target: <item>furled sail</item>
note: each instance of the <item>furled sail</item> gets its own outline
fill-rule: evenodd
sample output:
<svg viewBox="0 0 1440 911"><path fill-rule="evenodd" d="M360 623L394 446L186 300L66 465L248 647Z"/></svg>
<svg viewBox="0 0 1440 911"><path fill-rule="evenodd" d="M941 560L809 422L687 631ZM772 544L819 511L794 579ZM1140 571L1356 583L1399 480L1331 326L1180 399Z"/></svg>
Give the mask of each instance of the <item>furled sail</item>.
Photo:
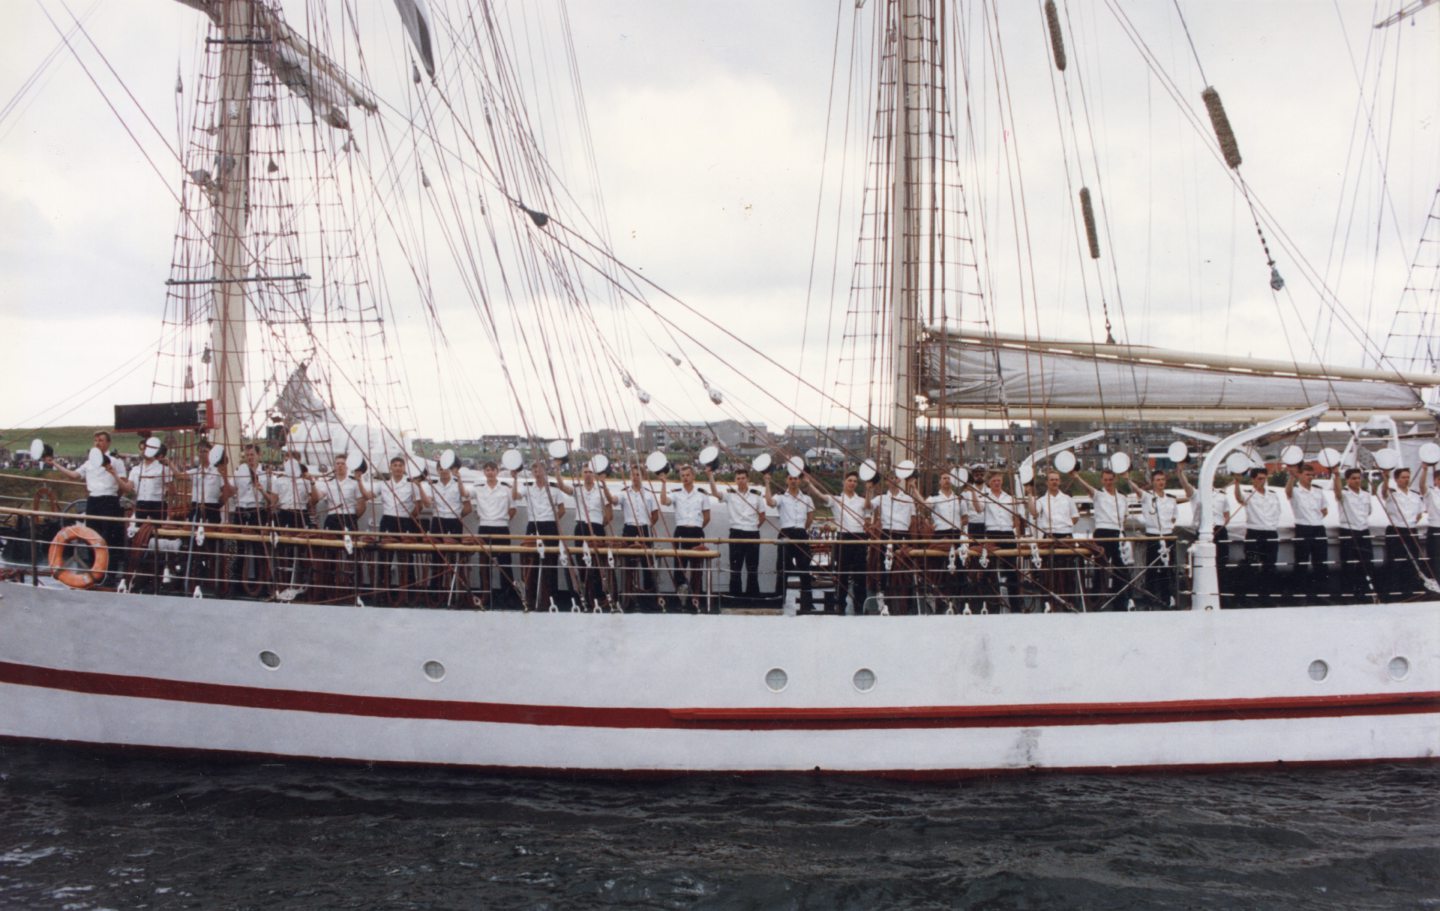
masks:
<svg viewBox="0 0 1440 911"><path fill-rule="evenodd" d="M930 401L943 404L946 414L961 417L1032 416L1027 412L1040 412L1057 419L1185 420L1199 416L1216 420L1250 420L1322 402L1330 404L1333 417L1382 410L1411 417L1424 417L1422 391L1440 385L1440 375L1345 369L1269 360L1212 356L1133 345L1054 341L1005 336L953 335L934 328L924 349L925 388Z"/></svg>
<svg viewBox="0 0 1440 911"><path fill-rule="evenodd" d="M435 68L430 15L425 0L395 0L403 24L412 41L429 76L434 77Z"/></svg>

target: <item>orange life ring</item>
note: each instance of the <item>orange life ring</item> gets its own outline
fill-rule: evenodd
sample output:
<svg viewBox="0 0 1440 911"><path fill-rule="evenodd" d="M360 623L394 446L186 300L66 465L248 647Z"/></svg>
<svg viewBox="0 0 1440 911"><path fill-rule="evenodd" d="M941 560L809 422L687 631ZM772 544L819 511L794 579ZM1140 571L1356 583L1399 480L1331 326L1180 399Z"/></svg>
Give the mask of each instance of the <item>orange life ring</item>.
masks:
<svg viewBox="0 0 1440 911"><path fill-rule="evenodd" d="M108 548L103 538L96 530L83 525L75 524L66 527L57 533L50 546L48 557L50 567L55 578L71 588L84 589L90 588L104 578L109 562ZM64 553L67 546L78 541L86 543L93 553L93 561L90 569L72 569L65 566Z"/></svg>

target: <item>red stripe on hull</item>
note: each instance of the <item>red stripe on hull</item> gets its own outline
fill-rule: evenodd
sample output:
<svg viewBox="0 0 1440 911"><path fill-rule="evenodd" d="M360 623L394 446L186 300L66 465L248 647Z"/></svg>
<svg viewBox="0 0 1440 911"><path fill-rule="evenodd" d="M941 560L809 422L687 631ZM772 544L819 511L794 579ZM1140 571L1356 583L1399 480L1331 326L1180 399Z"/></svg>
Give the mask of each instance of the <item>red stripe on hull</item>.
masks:
<svg viewBox="0 0 1440 911"><path fill-rule="evenodd" d="M0 661L0 683L92 694L212 705L372 717L569 727L728 730L837 730L891 728L966 728L1141 724L1440 713L1440 692L1139 702L927 707L750 709L563 706L473 702L343 694L197 682L49 668Z"/></svg>

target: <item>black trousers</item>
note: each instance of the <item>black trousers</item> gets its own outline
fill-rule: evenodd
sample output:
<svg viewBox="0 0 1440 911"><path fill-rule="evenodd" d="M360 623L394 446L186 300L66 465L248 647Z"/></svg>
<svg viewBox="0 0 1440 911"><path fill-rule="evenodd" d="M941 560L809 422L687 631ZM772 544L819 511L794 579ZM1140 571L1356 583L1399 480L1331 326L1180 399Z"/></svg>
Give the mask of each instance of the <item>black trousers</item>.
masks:
<svg viewBox="0 0 1440 911"><path fill-rule="evenodd" d="M1015 572L1015 557L992 557L989 571L993 584L993 594L998 596L1001 585L1005 585L1009 599L1018 598L1018 579ZM997 547L1012 548L1016 547L1016 536L1012 530L987 530L984 535L985 541Z"/></svg>
<svg viewBox="0 0 1440 911"><path fill-rule="evenodd" d="M513 579L513 562L510 553L486 553L481 557L482 591L487 597L498 588L506 593L518 591ZM508 525L480 525L476 530L482 542L489 546L508 546L514 543L509 537L510 529ZM499 579L494 578L498 574Z"/></svg>
<svg viewBox="0 0 1440 911"><path fill-rule="evenodd" d="M1100 590L1105 594L1112 596L1123 589L1128 581L1125 575L1121 554L1119 538L1122 533L1117 529L1095 528L1093 535L1102 552L1104 563L1100 568L1102 573ZM1114 599L1108 598L1102 603L1101 610L1115 609Z"/></svg>
<svg viewBox="0 0 1440 911"><path fill-rule="evenodd" d="M136 501L133 518L136 522L155 521L163 521L165 517L165 505L163 501Z"/></svg>
<svg viewBox="0 0 1440 911"><path fill-rule="evenodd" d="M123 555L121 549L125 541L125 523L120 521L110 521L111 518L118 520L122 515L118 496L88 496L86 504L86 515L98 517L102 520L91 524L104 540L112 555L111 562L115 564Z"/></svg>
<svg viewBox="0 0 1440 911"><path fill-rule="evenodd" d="M673 576L673 583L678 591L680 584L689 584L693 597L698 597L703 590L703 581L700 568L702 562L697 559L676 557ZM676 526L673 537L689 540L704 540L704 528L692 526Z"/></svg>
<svg viewBox="0 0 1440 911"><path fill-rule="evenodd" d="M779 532L779 557L777 569L776 596L783 599L785 595L787 577L792 574L798 575L800 583L800 605L804 610L813 607L813 588L811 568L812 558L807 530L803 528L782 528Z"/></svg>
<svg viewBox="0 0 1440 911"><path fill-rule="evenodd" d="M838 593L836 607L837 611L846 611L847 597L853 604L852 610L857 616L863 612L863 604L869 586L865 577L868 545L864 543L868 536L863 532L842 532L835 544Z"/></svg>
<svg viewBox="0 0 1440 911"><path fill-rule="evenodd" d="M1414 595L1420 588L1417 564L1422 557L1413 528L1387 526L1385 533L1385 553L1381 575L1381 595L1392 598L1402 598Z"/></svg>
<svg viewBox="0 0 1440 911"><path fill-rule="evenodd" d="M649 593L654 591L654 579L649 567L649 557L625 557L622 564L633 579L636 592ZM645 543L651 536L651 527L625 524L622 529L622 537L630 542L630 547L643 548L649 546Z"/></svg>
<svg viewBox="0 0 1440 911"><path fill-rule="evenodd" d="M1278 554L1278 532L1273 530L1253 529L1246 530L1245 545L1246 583L1245 592L1246 597L1253 601L1264 600L1275 588L1275 573Z"/></svg>
<svg viewBox="0 0 1440 911"><path fill-rule="evenodd" d="M1294 529L1293 547L1294 551L1294 566L1297 584L1303 583L1303 591L1313 595L1322 590L1327 577L1328 541L1324 525L1305 525L1297 524Z"/></svg>
<svg viewBox="0 0 1440 911"><path fill-rule="evenodd" d="M299 510L288 510L282 509L275 512L275 524L280 527L298 529L308 528L309 524L306 512Z"/></svg>
<svg viewBox="0 0 1440 911"><path fill-rule="evenodd" d="M381 517L379 529L380 533L412 533L417 534L422 531L418 520L408 516L392 516L386 515Z"/></svg>
<svg viewBox="0 0 1440 911"><path fill-rule="evenodd" d="M190 515L190 521L197 523L209 525L219 524L221 520L221 507L216 504L198 504L192 504Z"/></svg>
<svg viewBox="0 0 1440 911"><path fill-rule="evenodd" d="M1379 591L1373 564L1373 543L1368 530L1340 528L1340 552L1344 591L1357 600L1367 601Z"/></svg>
<svg viewBox="0 0 1440 911"><path fill-rule="evenodd" d="M742 581L744 585L743 595L754 598L760 597L758 566L759 566L759 531L731 530L728 535L732 540L728 547L729 577L729 594L733 597L740 597L742 593Z"/></svg>
<svg viewBox="0 0 1440 911"><path fill-rule="evenodd" d="M1145 557L1144 584L1147 593L1160 609L1168 609L1175 590L1175 576L1174 561L1175 541L1151 541L1145 542Z"/></svg>
<svg viewBox="0 0 1440 911"><path fill-rule="evenodd" d="M570 561L576 568L580 585L579 597L583 606L591 606L605 598L603 579L604 566L602 562L605 558L599 540L605 536L606 530L602 523L590 523L577 521L574 527L574 535L597 539L589 542L590 565L586 567L584 559L585 549L583 542L576 542L570 549Z"/></svg>
<svg viewBox="0 0 1440 911"><path fill-rule="evenodd" d="M326 515L324 522L324 527L327 530L338 531L355 531L357 528L357 517L353 514L343 514L332 512Z"/></svg>
<svg viewBox="0 0 1440 911"><path fill-rule="evenodd" d="M558 541L548 540L543 542L544 552L543 558L531 553L522 554L521 562L528 605L537 610L547 610L553 593L558 587ZM554 536L559 534L558 523L553 521L527 522L526 535Z"/></svg>

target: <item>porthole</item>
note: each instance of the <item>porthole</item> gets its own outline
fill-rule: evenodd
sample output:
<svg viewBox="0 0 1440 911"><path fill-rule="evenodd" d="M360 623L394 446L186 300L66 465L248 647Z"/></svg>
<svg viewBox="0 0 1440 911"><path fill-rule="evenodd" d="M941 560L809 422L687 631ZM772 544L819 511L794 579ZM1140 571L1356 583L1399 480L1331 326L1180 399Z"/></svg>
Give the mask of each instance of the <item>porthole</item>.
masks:
<svg viewBox="0 0 1440 911"><path fill-rule="evenodd" d="M442 663L436 660L429 660L424 663L422 668L426 677L433 682L439 682L446 676L446 668Z"/></svg>
<svg viewBox="0 0 1440 911"><path fill-rule="evenodd" d="M876 683L876 677L873 671L868 668L861 668L856 671L852 678L852 682L856 690L863 693L868 692L873 689Z"/></svg>
<svg viewBox="0 0 1440 911"><path fill-rule="evenodd" d="M259 660L264 667L271 670L277 669L281 664L281 660L279 655L273 651L269 650L262 650L258 656Z"/></svg>
<svg viewBox="0 0 1440 911"><path fill-rule="evenodd" d="M1408 674L1410 667L1408 660L1401 656L1396 656L1389 661L1388 668L1389 672L1392 678L1396 680L1403 680Z"/></svg>
<svg viewBox="0 0 1440 911"><path fill-rule="evenodd" d="M1309 664L1308 670L1308 674L1313 681L1319 682L1325 680L1328 675L1328 666L1326 662L1317 658Z"/></svg>
<svg viewBox="0 0 1440 911"><path fill-rule="evenodd" d="M788 675L786 671L777 667L769 670L765 677L765 685L773 692L778 693L784 690L788 684Z"/></svg>

